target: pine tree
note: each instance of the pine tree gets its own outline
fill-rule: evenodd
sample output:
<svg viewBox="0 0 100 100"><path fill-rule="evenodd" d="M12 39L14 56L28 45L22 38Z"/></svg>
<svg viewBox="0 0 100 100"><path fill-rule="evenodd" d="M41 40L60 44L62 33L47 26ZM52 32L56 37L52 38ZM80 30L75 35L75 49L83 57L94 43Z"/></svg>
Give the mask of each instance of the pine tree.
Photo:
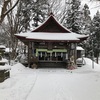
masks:
<svg viewBox="0 0 100 100"><path fill-rule="evenodd" d="M98 59L100 51L100 12L98 10L92 21L91 30L92 35L91 33L91 39L93 42L93 49L95 57L97 57L97 62L98 64Z"/></svg>
<svg viewBox="0 0 100 100"><path fill-rule="evenodd" d="M81 28L80 32L81 34L90 35L91 31L90 33L91 19L90 12L89 8L87 4L86 3L82 9L82 15L81 20L82 18L81 22L81 26L80 24ZM91 54L87 53L91 50L90 39L89 37L88 39L82 42L81 44L82 46L85 50L85 56L89 56Z"/></svg>
<svg viewBox="0 0 100 100"><path fill-rule="evenodd" d="M81 3L80 0L72 0L70 3L69 9L68 9L65 21L64 20L64 25L69 29L74 32L79 33L80 33L79 30L80 32L80 28L81 16L82 12L81 14L80 7Z"/></svg>
<svg viewBox="0 0 100 100"><path fill-rule="evenodd" d="M34 0L36 1L32 0L24 0L20 1L21 3L21 10L20 17L21 15L20 19L21 18L20 22L21 20L21 26L22 24L23 28L24 31L29 30L31 25L32 25L32 29L34 27L36 27L40 24L38 23L42 23L44 21L45 17L47 14L47 12L46 12L48 4L46 0L41 1L43 0Z"/></svg>
<svg viewBox="0 0 100 100"><path fill-rule="evenodd" d="M41 23L45 20L46 15L48 15L48 11L47 10L49 5L47 1L48 0L36 0L38 1L34 2L34 7L32 7L32 9L34 14L33 18L34 24L32 24L36 27L40 25L38 24Z"/></svg>
<svg viewBox="0 0 100 100"><path fill-rule="evenodd" d="M85 34L89 35L90 33L91 20L89 7L87 6L89 5L85 4L82 10L82 19L81 30L81 34Z"/></svg>

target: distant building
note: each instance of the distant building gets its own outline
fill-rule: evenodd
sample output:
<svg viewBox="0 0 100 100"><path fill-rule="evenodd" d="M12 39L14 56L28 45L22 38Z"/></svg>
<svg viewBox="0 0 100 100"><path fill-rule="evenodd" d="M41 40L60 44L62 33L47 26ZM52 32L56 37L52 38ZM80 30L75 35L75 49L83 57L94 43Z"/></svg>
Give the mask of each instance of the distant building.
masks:
<svg viewBox="0 0 100 100"><path fill-rule="evenodd" d="M77 46L76 48L77 52L77 58L80 58L85 55L85 51L81 46Z"/></svg>

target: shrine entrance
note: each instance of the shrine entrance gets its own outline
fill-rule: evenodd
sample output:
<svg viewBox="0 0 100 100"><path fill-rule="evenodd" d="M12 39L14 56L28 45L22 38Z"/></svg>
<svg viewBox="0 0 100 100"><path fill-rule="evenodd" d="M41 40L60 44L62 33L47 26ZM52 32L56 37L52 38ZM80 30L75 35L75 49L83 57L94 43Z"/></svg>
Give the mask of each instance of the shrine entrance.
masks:
<svg viewBox="0 0 100 100"><path fill-rule="evenodd" d="M65 49L55 49L51 50L45 49L37 49L36 52L36 54L38 58L39 62L38 63L39 65L37 66L42 67L47 67L45 68L50 67L54 67L52 68L57 67L57 68L60 67L66 67L66 63L67 59L66 60L67 56L66 58L67 52L67 50Z"/></svg>
<svg viewBox="0 0 100 100"><path fill-rule="evenodd" d="M39 61L62 61L66 60L67 50L65 49L55 49L51 50L45 49L37 49L36 52L36 56L38 57Z"/></svg>

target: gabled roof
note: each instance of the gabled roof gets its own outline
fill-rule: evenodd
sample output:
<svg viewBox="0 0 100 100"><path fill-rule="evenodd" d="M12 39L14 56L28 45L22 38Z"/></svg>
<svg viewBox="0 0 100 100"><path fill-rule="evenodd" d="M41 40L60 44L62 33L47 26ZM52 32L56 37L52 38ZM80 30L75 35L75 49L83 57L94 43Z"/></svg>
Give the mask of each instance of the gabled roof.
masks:
<svg viewBox="0 0 100 100"><path fill-rule="evenodd" d="M57 33L55 32L59 33L57 32L62 33L70 33L70 31L63 26L57 21L52 13L51 13L48 19L40 26L34 30L32 31L35 32L50 32L53 33L51 32L55 33L53 32Z"/></svg>
<svg viewBox="0 0 100 100"><path fill-rule="evenodd" d="M60 24L59 23L54 17L53 14L50 14L49 18L40 26L32 31L33 32L29 32L17 34L15 36L19 39L24 42L25 40L26 42L31 40L32 41L48 41L52 42L55 41L62 42L60 41L67 42L79 42L84 40L88 37L87 35L83 35L75 33L72 32L67 29Z"/></svg>

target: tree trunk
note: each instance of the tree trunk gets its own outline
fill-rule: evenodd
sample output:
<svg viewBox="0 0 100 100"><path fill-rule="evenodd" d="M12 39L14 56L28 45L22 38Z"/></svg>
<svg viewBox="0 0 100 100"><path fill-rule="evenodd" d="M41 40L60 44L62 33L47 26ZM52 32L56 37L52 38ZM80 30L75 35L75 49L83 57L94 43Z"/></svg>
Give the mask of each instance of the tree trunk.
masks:
<svg viewBox="0 0 100 100"><path fill-rule="evenodd" d="M97 54L96 62L98 65L99 61L98 63L99 59L99 56Z"/></svg>

